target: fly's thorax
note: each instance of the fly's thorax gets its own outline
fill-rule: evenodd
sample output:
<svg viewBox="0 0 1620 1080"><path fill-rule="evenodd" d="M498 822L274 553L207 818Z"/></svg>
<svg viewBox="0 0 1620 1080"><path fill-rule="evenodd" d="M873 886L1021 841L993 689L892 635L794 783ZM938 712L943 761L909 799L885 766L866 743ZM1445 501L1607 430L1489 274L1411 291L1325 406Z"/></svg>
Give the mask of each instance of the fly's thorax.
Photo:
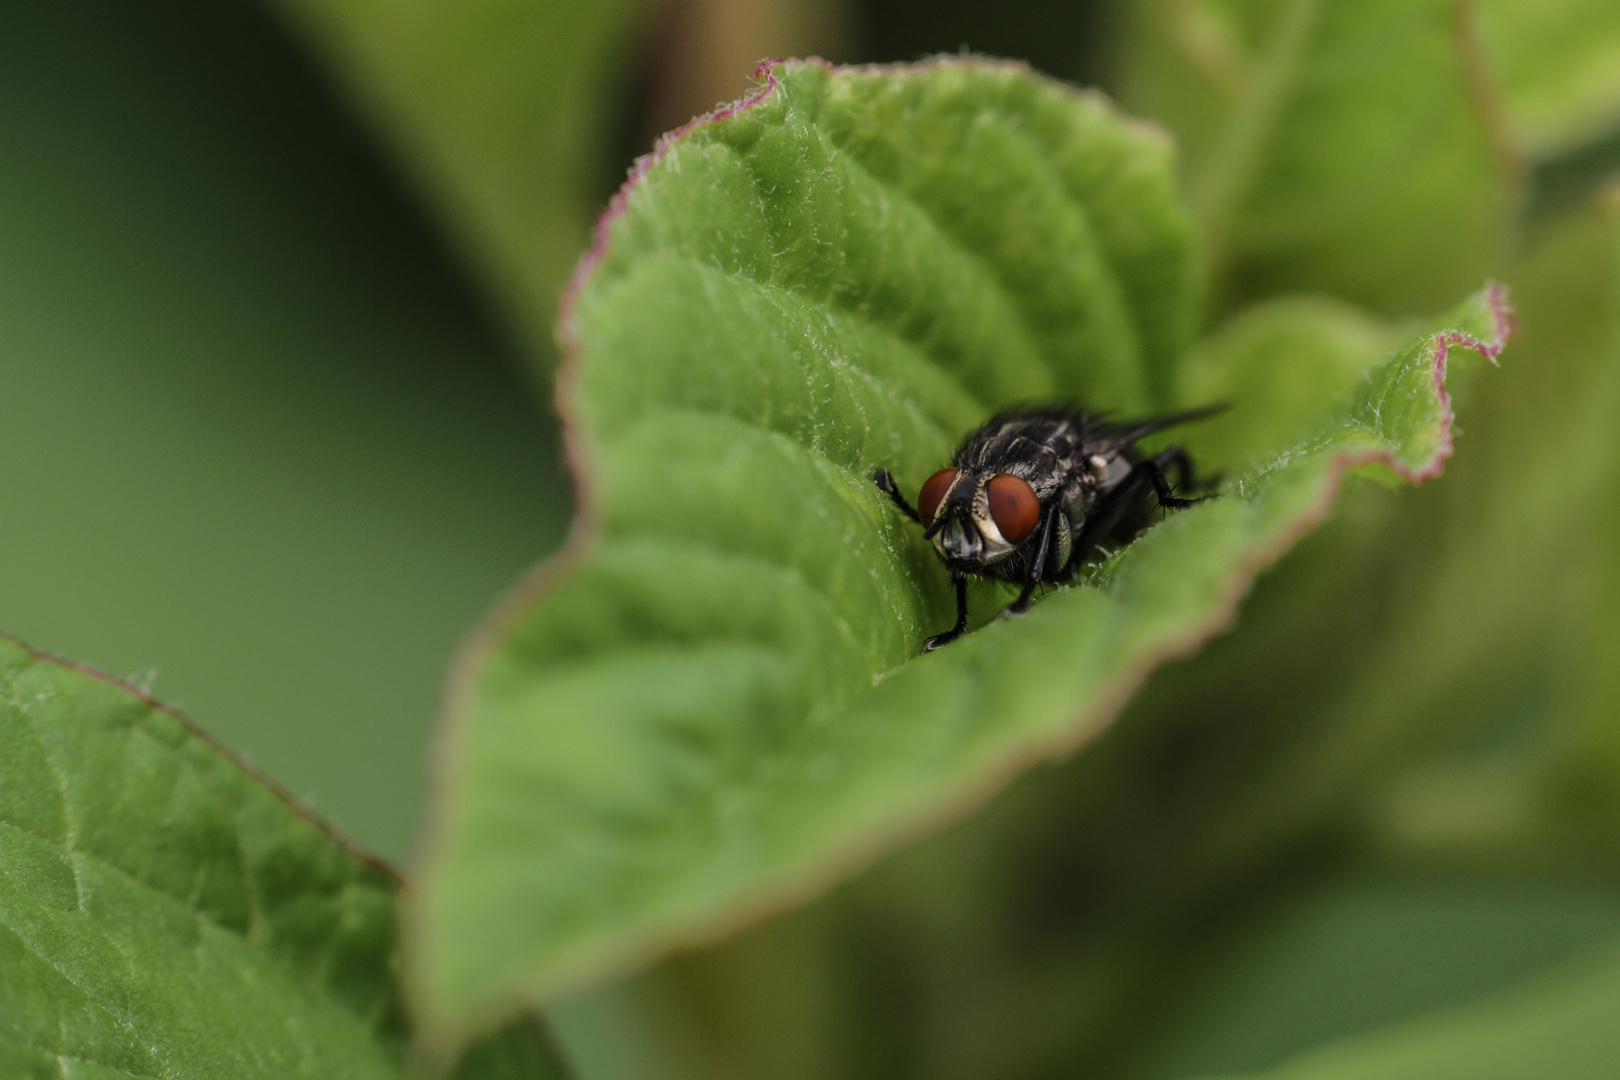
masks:
<svg viewBox="0 0 1620 1080"><path fill-rule="evenodd" d="M1077 456L1058 498L1059 504L1073 529L1077 530L1106 494L1115 488L1131 471L1134 463L1120 452L1102 453L1088 452Z"/></svg>

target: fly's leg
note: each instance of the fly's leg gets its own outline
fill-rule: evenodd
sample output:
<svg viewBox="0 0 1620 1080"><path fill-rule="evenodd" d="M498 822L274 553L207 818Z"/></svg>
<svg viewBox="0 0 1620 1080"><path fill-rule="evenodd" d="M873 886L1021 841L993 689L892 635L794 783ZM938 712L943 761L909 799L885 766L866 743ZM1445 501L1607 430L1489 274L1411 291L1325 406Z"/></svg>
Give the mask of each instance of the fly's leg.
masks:
<svg viewBox="0 0 1620 1080"><path fill-rule="evenodd" d="M1040 527L1039 540L1024 583L1018 598L1002 612L1000 618L1010 618L1022 615L1028 607L1034 592L1041 581L1055 524L1059 514L1057 506L1053 505L1047 509Z"/></svg>
<svg viewBox="0 0 1620 1080"><path fill-rule="evenodd" d="M1189 499L1176 497L1165 475L1166 468L1175 463L1185 486L1191 484L1191 466L1185 451L1177 445L1167 448L1152 458L1135 464L1129 476L1134 477L1139 473L1145 475L1152 485L1161 508L1177 509L1192 506L1213 496L1208 495Z"/></svg>
<svg viewBox="0 0 1620 1080"><path fill-rule="evenodd" d="M1178 446L1168 447L1152 460L1164 472L1172 465L1176 468L1180 481L1177 487L1190 490L1202 490L1212 492L1219 484L1221 478L1218 474L1208 477L1201 481L1196 478L1191 461L1185 450ZM1211 493L1185 502L1198 502L1211 497Z"/></svg>
<svg viewBox="0 0 1620 1080"><path fill-rule="evenodd" d="M889 496L896 506L913 521L920 523L920 517L918 513L906 500L900 492L888 470L883 468L877 468L872 475L872 480L879 489Z"/></svg>
<svg viewBox="0 0 1620 1080"><path fill-rule="evenodd" d="M928 638L923 645L923 652L934 651L962 636L966 628L968 617L967 590L965 577L953 576L957 613L956 623L951 630ZM873 483L892 500L899 510L912 520L920 524L920 516L900 492L888 470L879 467L872 474Z"/></svg>
<svg viewBox="0 0 1620 1080"><path fill-rule="evenodd" d="M923 643L923 652L930 652L936 650L960 637L965 631L968 619L967 590L965 577L953 576L957 609L957 618L954 627L948 631L929 638Z"/></svg>
<svg viewBox="0 0 1620 1080"><path fill-rule="evenodd" d="M1168 446L1155 458L1166 475L1173 466L1179 479L1174 487L1182 489L1192 489L1198 487L1190 458L1181 446Z"/></svg>
<svg viewBox="0 0 1620 1080"><path fill-rule="evenodd" d="M1109 493L1105 501L1088 517L1075 536L1069 561L1055 579L1060 582L1070 582L1078 573L1086 558L1115 528L1124 514L1134 502L1151 490L1162 509L1178 509L1193 506L1215 496L1207 495L1189 499L1176 497L1165 475L1165 469L1175 464L1184 483L1191 484L1190 464L1184 450L1172 445L1150 459L1138 463Z"/></svg>

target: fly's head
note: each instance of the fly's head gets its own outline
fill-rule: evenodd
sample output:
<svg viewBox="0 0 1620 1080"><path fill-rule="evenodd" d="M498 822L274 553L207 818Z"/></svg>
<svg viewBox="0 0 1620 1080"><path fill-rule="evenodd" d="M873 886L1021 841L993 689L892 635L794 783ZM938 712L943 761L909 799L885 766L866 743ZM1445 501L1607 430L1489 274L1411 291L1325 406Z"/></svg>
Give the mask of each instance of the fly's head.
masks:
<svg viewBox="0 0 1620 1080"><path fill-rule="evenodd" d="M1042 512L1042 504L1029 482L1015 474L950 466L936 472L923 484L916 507L925 530L924 534L951 569L971 573L1010 554L1034 533Z"/></svg>

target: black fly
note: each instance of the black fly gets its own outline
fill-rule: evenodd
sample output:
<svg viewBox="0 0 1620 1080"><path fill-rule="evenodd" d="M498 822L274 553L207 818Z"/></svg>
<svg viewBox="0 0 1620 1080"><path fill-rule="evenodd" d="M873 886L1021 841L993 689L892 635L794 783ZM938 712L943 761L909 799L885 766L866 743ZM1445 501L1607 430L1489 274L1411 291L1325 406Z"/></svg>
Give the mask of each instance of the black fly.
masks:
<svg viewBox="0 0 1620 1080"><path fill-rule="evenodd" d="M966 575L984 576L1022 585L1019 596L1003 613L1003 618L1023 613L1041 582L1068 582L1098 545L1109 537L1127 539L1145 524L1151 494L1159 507L1182 508L1203 500L1176 497L1165 472L1174 465L1184 486L1192 485L1191 464L1182 448L1171 446L1146 459L1132 450L1135 443L1149 434L1218 412L1220 405L1138 422L1118 423L1068 407L1027 407L1001 413L965 439L949 467L938 470L922 485L916 510L907 503L887 469L877 468L872 479L908 517L921 522L956 586L957 619L953 628L926 640L923 651L932 651L962 636L967 623Z"/></svg>

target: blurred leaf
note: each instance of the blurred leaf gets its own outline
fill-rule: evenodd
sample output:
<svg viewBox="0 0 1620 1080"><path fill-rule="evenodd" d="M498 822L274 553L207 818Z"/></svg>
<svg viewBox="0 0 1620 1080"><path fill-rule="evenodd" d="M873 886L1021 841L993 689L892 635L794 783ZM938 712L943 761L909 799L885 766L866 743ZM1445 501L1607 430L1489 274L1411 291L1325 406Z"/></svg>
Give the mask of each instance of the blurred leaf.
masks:
<svg viewBox="0 0 1620 1080"><path fill-rule="evenodd" d="M1167 1080L1266 1071L1332 1043L1476 1002L1610 950L1620 934L1620 892L1585 875L1461 872L1456 867L1369 865L1362 862L1295 885L1280 883L1254 895L1248 910L1206 930L1187 953L1149 1027L1135 1035L1129 1064L1115 1080Z"/></svg>
<svg viewBox="0 0 1620 1080"><path fill-rule="evenodd" d="M1330 1040L1478 999L1606 948L1620 930L1620 892L1590 879L1361 868L1303 878L1272 874L1251 888L1188 920L1162 917L1192 896L1135 896L1136 915L1098 900L1115 886L1095 876L1115 868L1104 861L1071 866L1082 830L1108 830L1106 818L1071 815L1048 826L1071 835L1070 850L1031 847L1028 828L985 836L982 815L904 852L830 898L754 927L714 948L676 957L629 983L558 1007L556 1023L580 1053L582 1074L627 1079L763 1076L792 1080L1032 1078L1068 1075L1076 1060L1097 1080L1173 1080L1269 1068ZM634 1070L593 1056L580 1033L616 1025L612 1044L635 1046L657 1064ZM1091 782L1095 771L1067 768L1037 783L1048 791ZM1074 891L1052 897L1053 878L1073 874ZM1041 808L1061 813L1073 804L1047 798ZM664 1011L660 1024L645 1021L652 1008ZM1057 856L1045 867L1033 864L1036 855Z"/></svg>
<svg viewBox="0 0 1620 1080"><path fill-rule="evenodd" d="M453 1034L515 1000L551 995L811 893L883 849L972 803L1024 764L1090 739L1151 665L1195 647L1223 624L1253 574L1325 512L1346 468L1376 462L1412 479L1435 475L1450 450L1450 411L1441 385L1451 345L1495 353L1506 329L1500 290L1485 291L1370 373L1302 445L1278 448L1220 499L1174 516L1100 568L1089 586L1062 590L1022 620L997 623L919 661L921 637L950 620L948 588L927 547L868 481L872 467L890 465L909 487L944 460L960 434L1009 401L1072 396L1130 413L1161 403L1175 378L1176 340L1195 303L1186 224L1172 197L1167 149L1154 134L1120 121L1102 101L1035 80L1019 68L967 61L875 70L785 64L757 98L672 141L615 205L582 277L567 327L577 348L567 407L595 525L502 616L466 661L417 921L416 988L427 1020ZM1237 357L1233 390L1262 366ZM976 599L981 622L994 610L988 587Z"/></svg>
<svg viewBox="0 0 1620 1080"><path fill-rule="evenodd" d="M569 1080L572 1074L555 1045L548 1028L537 1016L518 1017L504 1028L477 1041L465 1049L448 1075L448 1080Z"/></svg>
<svg viewBox="0 0 1620 1080"><path fill-rule="evenodd" d="M38 655L0 638L0 1068L9 1075L123 1075L161 1077L397 1077L403 1030L390 974L395 881L387 871L355 854L171 715L124 686Z"/></svg>
<svg viewBox="0 0 1620 1080"><path fill-rule="evenodd" d="M1620 956L1611 955L1580 972L1557 980L1538 980L1491 1001L1347 1041L1307 1055L1280 1068L1256 1075L1271 1080L1497 1080L1521 1080L1530 1076L1547 1080L1598 1080L1614 1076L1616 1061L1620 1061L1620 1026L1614 1022L1620 1011Z"/></svg>
<svg viewBox="0 0 1620 1080"><path fill-rule="evenodd" d="M270 0L307 34L413 172L435 207L444 213L533 350L550 356L554 302L586 236L598 174L602 131L611 100L607 71L624 59L632 16L643 6L640 0L481 0L448 4L431 0Z"/></svg>
<svg viewBox="0 0 1620 1080"><path fill-rule="evenodd" d="M1416 315L1445 302L1494 269L1516 167L1509 147L1492 143L1488 81L1478 69L1466 7L1449 0L1377 0L1343 4L1316 0L1143 0L1135 5L1122 66L1122 98L1130 108L1167 124L1186 146L1191 194L1220 271L1216 289L1227 302L1292 292L1326 292L1387 314Z"/></svg>
<svg viewBox="0 0 1620 1080"><path fill-rule="evenodd" d="M1502 95L1515 140L1533 157L1544 158L1563 153L1613 132L1620 123L1620 6L1606 0L1477 0L1481 42Z"/></svg>
<svg viewBox="0 0 1620 1080"><path fill-rule="evenodd" d="M1613 662L1620 644L1620 432L1614 420L1620 413L1620 192L1616 192L1597 211L1573 216L1559 227L1573 256L1538 284L1563 317L1537 335L1534 345L1547 352L1574 344L1587 355L1570 357L1564 372L1545 362L1543 368L1562 377L1561 410L1542 400L1528 401L1517 417L1525 431L1551 429L1535 475L1519 489L1535 499L1523 508L1532 520L1544 521L1557 545L1522 540L1516 552L1539 580L1540 614L1557 636L1552 647L1569 660L1562 670L1558 738L1551 751L1513 773L1521 778L1518 827L1510 837L1518 857L1540 858L1551 845L1562 854L1581 853L1608 866L1620 848L1620 671ZM1572 303L1567 298L1595 292L1598 297Z"/></svg>
<svg viewBox="0 0 1620 1080"><path fill-rule="evenodd" d="M467 629L530 564L562 542L572 510L553 423L518 373L523 356L506 342L282 30L252 4L206 0L13 0L0 6L0 340L5 383L0 408L0 504L8 508L0 552L0 626L50 651L150 683L228 743L371 850L402 858L411 850L427 788L427 746L446 662Z"/></svg>
<svg viewBox="0 0 1620 1080"><path fill-rule="evenodd" d="M1293 445L1313 435L1324 417L1350 397L1357 384L1407 336L1348 305L1324 298L1293 298L1277 300L1249 307L1192 350L1180 377L1180 404L1189 407L1212 401L1228 402L1231 406L1199 428L1199 466L1213 470L1251 469L1277 447Z"/></svg>

